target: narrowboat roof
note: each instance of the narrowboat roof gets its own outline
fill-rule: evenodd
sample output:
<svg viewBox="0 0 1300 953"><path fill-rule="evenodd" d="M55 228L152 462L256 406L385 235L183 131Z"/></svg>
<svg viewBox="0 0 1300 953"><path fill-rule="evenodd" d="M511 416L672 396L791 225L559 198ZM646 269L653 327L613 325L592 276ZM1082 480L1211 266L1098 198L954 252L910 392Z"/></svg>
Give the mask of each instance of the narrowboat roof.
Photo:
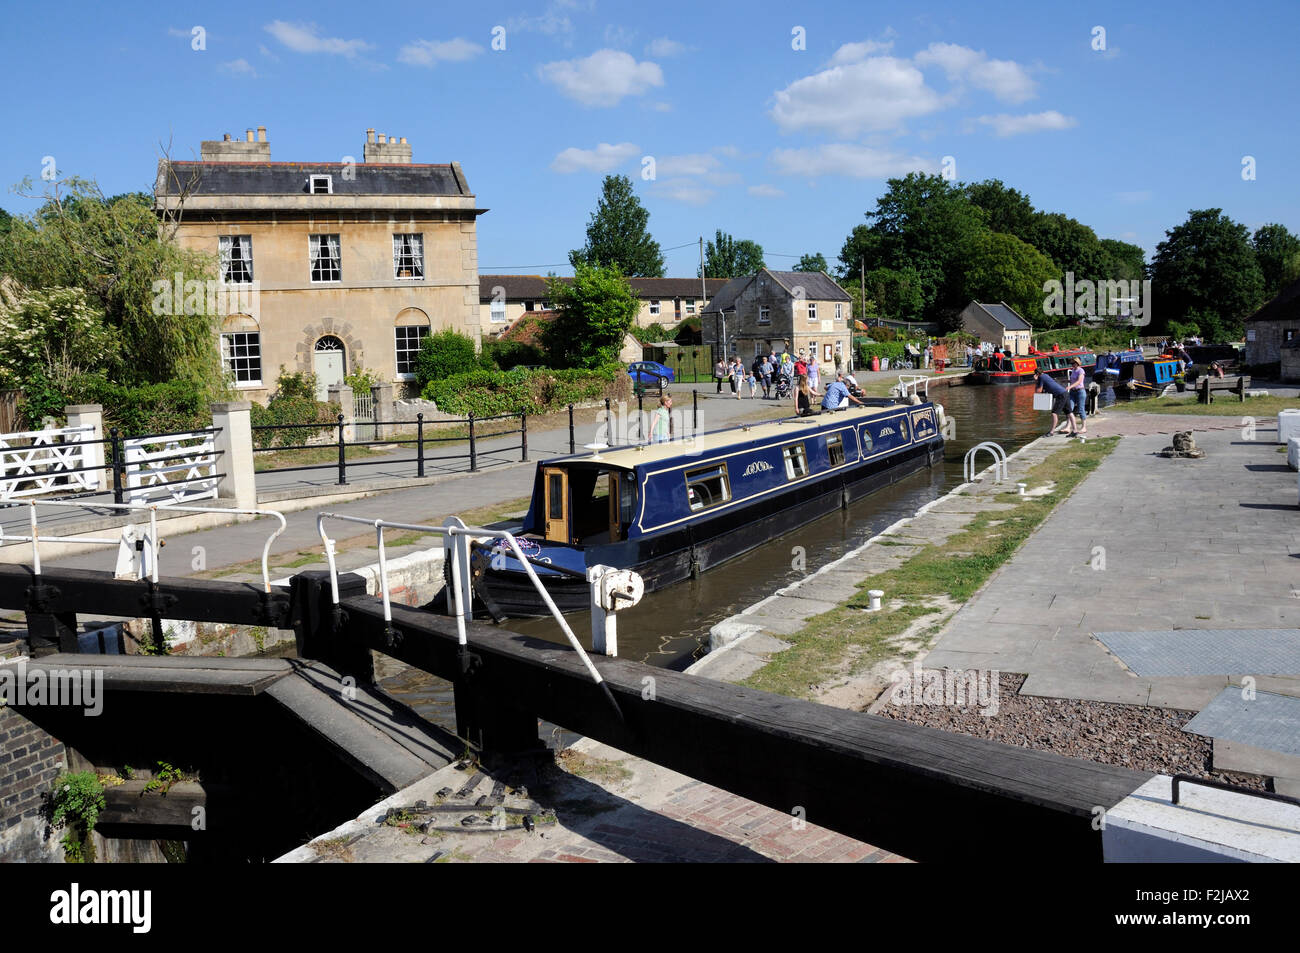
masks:
<svg viewBox="0 0 1300 953"><path fill-rule="evenodd" d="M693 440L677 438L667 442L615 447L603 450L552 458L541 461L541 465L593 463L630 470L646 465L689 455L696 456L755 441L776 439L785 436L793 439L912 409L918 406L928 406L928 401L918 405L896 404L861 407L852 405L844 411L826 412L813 416L783 418L775 421L736 426L703 433Z"/></svg>

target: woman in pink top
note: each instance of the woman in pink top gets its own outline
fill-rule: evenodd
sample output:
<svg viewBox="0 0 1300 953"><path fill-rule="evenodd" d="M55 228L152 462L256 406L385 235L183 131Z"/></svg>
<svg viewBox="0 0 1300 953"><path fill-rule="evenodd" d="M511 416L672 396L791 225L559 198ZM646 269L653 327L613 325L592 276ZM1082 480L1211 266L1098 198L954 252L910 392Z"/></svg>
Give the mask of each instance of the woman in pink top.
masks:
<svg viewBox="0 0 1300 953"><path fill-rule="evenodd" d="M1085 405L1086 393L1085 376L1080 359L1076 357L1071 360L1071 368L1068 375L1067 393L1073 407L1071 417L1078 417L1078 425L1075 432L1079 435L1086 435L1086 422Z"/></svg>

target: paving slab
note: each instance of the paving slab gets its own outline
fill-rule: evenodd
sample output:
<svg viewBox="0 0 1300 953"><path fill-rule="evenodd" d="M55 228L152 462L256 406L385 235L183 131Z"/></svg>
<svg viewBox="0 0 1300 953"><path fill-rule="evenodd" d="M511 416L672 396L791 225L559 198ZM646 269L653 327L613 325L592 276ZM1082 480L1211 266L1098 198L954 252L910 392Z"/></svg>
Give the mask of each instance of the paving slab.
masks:
<svg viewBox="0 0 1300 953"><path fill-rule="evenodd" d="M1234 686L1222 690L1183 730L1213 738L1219 738L1300 758L1300 699L1266 692L1245 692Z"/></svg>

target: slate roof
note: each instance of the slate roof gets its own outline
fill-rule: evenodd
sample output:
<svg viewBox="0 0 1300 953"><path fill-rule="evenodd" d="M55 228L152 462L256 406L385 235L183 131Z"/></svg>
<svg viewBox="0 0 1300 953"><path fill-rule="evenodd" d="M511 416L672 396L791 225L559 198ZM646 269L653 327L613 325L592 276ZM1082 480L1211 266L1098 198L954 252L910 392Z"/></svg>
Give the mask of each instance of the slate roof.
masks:
<svg viewBox="0 0 1300 953"><path fill-rule="evenodd" d="M507 300L545 299L547 295L547 277L538 275L498 275L480 274L480 301L489 301L493 296L492 288L503 287ZM701 291L700 278L660 278L632 277L627 279L637 297L643 299L670 299L678 297L699 299ZM726 283L726 279L705 279L705 287L710 297ZM558 280L568 283L572 278L565 277Z"/></svg>
<svg viewBox="0 0 1300 953"><path fill-rule="evenodd" d="M305 162L210 162L172 161L172 175L161 176L162 194L173 194L194 180L193 196L245 195L310 195L309 181L312 174L331 175L334 195L419 195L470 196L467 185L450 164L311 163Z"/></svg>
<svg viewBox="0 0 1300 953"><path fill-rule="evenodd" d="M817 301L852 301L852 297L824 272L775 271L765 268L758 273L731 279L715 294L706 312L711 313L734 310L735 300L759 274L766 274L772 278L793 297L795 287L804 288L803 299Z"/></svg>
<svg viewBox="0 0 1300 953"><path fill-rule="evenodd" d="M993 319L1007 330L1016 331L1032 330L1031 325L1010 307L1002 303L992 304L983 304L976 302L977 306L990 315Z"/></svg>
<svg viewBox="0 0 1300 953"><path fill-rule="evenodd" d="M1265 304L1256 312L1245 319L1247 323L1272 320L1295 320L1300 319L1300 278L1284 288L1272 299Z"/></svg>

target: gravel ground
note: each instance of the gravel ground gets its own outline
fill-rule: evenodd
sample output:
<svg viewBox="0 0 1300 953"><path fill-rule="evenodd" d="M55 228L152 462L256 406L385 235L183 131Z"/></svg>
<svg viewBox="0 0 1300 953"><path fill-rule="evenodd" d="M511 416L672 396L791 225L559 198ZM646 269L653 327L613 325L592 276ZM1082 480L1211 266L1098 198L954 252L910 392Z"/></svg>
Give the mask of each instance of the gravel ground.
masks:
<svg viewBox="0 0 1300 953"><path fill-rule="evenodd" d="M892 718L1018 746L1055 752L1062 755L1170 775L1180 773L1262 790L1267 789L1266 778L1211 770L1212 746L1209 739L1180 730L1197 712L1096 702L1018 695L1027 676L1002 672L997 692L997 715L981 715L979 705L931 704L885 704L876 713Z"/></svg>

